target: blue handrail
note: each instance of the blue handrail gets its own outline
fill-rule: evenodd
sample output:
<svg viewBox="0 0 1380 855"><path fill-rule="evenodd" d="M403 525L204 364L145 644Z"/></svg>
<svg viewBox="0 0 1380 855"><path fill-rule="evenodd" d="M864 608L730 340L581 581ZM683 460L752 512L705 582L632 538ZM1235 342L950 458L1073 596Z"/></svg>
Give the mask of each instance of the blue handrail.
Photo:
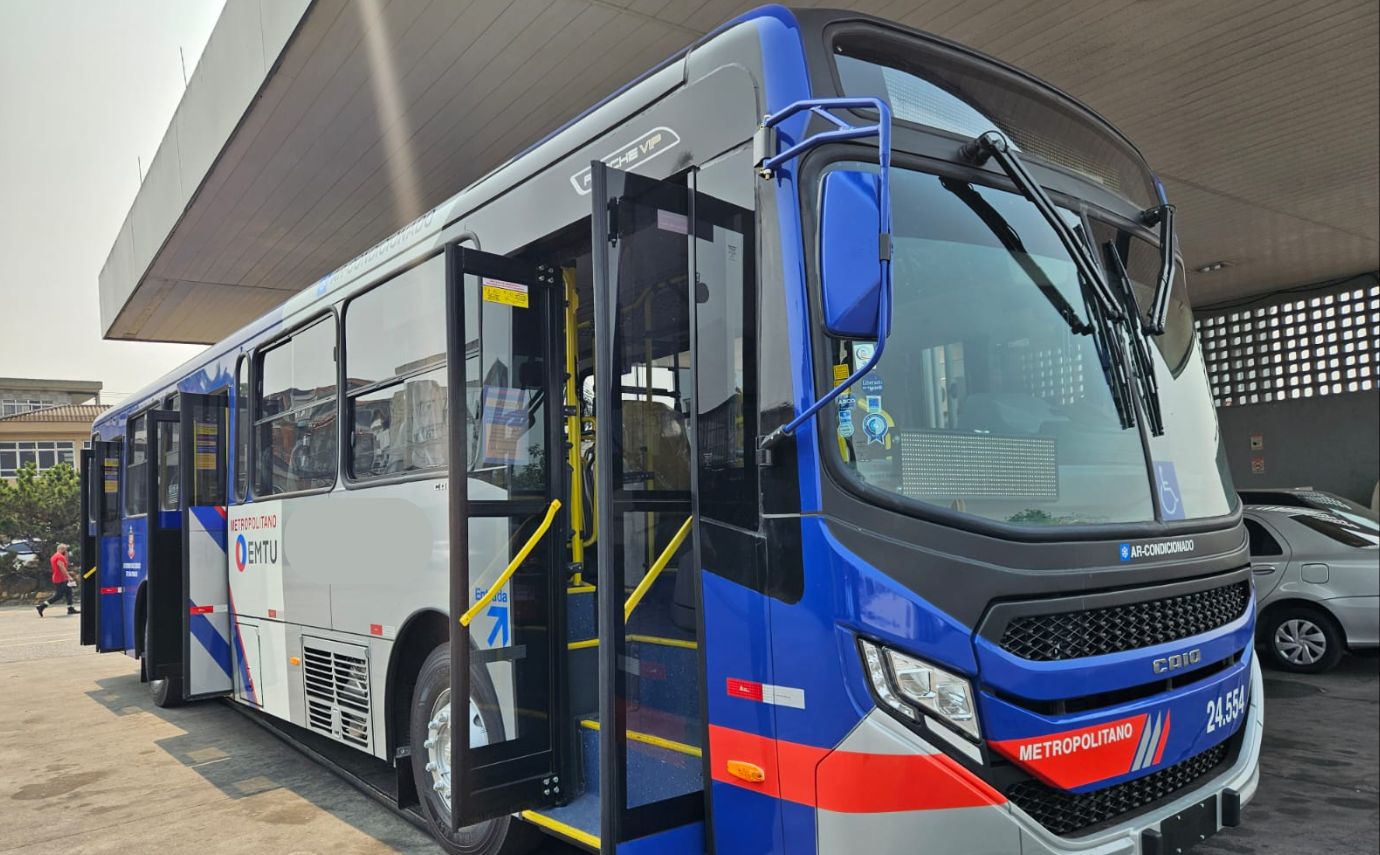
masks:
<svg viewBox="0 0 1380 855"><path fill-rule="evenodd" d="M878 335L876 347L868 361L788 423L777 428L759 441L759 449L769 449L787 435L792 433L872 369L882 356L892 322L891 230L891 212L889 187L891 115L888 105L878 98L822 98L800 100L764 118L759 130L763 140L759 145L757 169L763 178L772 179L781 165L818 146L833 142L878 137L879 187L879 249L881 269L881 285L878 303ZM805 138L774 155L767 151L774 138L768 133L790 117L807 111L835 125L837 130L825 131ZM879 120L873 124L854 126L831 114L829 109L875 109Z"/></svg>

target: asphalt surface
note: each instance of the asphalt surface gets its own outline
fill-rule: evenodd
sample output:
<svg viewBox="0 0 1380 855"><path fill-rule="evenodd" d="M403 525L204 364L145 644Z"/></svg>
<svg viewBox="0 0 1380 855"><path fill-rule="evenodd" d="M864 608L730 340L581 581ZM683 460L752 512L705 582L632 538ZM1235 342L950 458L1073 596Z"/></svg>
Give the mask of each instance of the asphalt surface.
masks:
<svg viewBox="0 0 1380 855"><path fill-rule="evenodd" d="M78 619L51 611L40 621L30 607L0 607L0 853L221 852L272 851L286 855L440 851L425 833L281 742L223 702L204 703L173 711L153 707L132 660L117 654L99 655L77 645ZM1347 657L1335 672L1314 678L1266 671L1267 718L1260 791L1244 812L1242 828L1226 830L1196 849L1194 853L1328 853L1332 855L1375 855L1380 839L1380 657ZM573 852L553 840L547 852Z"/></svg>

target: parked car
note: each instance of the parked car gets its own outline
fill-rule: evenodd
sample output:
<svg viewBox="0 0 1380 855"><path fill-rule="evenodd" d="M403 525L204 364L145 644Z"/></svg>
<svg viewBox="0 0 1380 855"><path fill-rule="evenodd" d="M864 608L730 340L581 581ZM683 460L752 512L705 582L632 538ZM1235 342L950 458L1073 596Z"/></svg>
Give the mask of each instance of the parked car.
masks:
<svg viewBox="0 0 1380 855"><path fill-rule="evenodd" d="M25 567L31 567L37 565L39 561L39 554L29 542L24 540L16 540L0 548L0 552L15 556L17 565Z"/></svg>
<svg viewBox="0 0 1380 855"><path fill-rule="evenodd" d="M1318 673L1334 667L1346 650L1380 647L1380 525L1367 508L1321 491L1303 490L1269 491L1268 497L1256 491L1243 492L1245 524L1248 530L1259 614L1257 641L1271 663L1288 672ZM1280 503L1248 504L1254 500L1277 498L1285 496Z"/></svg>

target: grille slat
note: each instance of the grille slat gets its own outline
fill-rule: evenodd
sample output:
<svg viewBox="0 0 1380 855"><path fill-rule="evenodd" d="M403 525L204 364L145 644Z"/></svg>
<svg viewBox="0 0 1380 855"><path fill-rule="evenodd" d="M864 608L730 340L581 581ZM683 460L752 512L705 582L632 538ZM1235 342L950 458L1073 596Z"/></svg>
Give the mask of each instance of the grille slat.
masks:
<svg viewBox="0 0 1380 855"><path fill-rule="evenodd" d="M1221 627L1240 617L1247 609L1251 596L1249 582L1241 581L1206 590L1159 599L1085 610L1013 618L1006 626L1000 644L1003 649L1022 658L1035 661L1052 661L1074 659L1133 650L1182 639Z"/></svg>
<svg viewBox="0 0 1380 855"><path fill-rule="evenodd" d="M1226 763L1229 755L1228 745L1223 743L1186 760L1147 776L1100 790L1084 793L1073 793L1057 789L1035 780L1024 780L1007 788L1005 792L1007 798L1053 834L1068 835L1109 821L1173 795Z"/></svg>

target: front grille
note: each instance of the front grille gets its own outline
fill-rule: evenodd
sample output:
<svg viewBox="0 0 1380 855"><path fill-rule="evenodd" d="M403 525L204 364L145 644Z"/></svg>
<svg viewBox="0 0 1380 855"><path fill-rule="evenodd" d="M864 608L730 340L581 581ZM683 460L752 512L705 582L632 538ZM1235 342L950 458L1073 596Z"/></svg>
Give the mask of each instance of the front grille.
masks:
<svg viewBox="0 0 1380 855"><path fill-rule="evenodd" d="M1086 610L1014 618L1005 628L1000 643L1003 649L1025 659L1039 661L1066 660L1133 650L1178 640L1218 628L1240 617L1247 610L1251 596L1250 584L1244 580L1211 589L1159 599Z"/></svg>
<svg viewBox="0 0 1380 855"><path fill-rule="evenodd" d="M1008 788L1005 793L1009 801L1019 807L1053 834L1066 835L1103 823L1173 795L1224 764L1229 756L1228 744L1224 743L1148 776L1092 792L1073 793L1053 788L1033 779L1022 781Z"/></svg>

